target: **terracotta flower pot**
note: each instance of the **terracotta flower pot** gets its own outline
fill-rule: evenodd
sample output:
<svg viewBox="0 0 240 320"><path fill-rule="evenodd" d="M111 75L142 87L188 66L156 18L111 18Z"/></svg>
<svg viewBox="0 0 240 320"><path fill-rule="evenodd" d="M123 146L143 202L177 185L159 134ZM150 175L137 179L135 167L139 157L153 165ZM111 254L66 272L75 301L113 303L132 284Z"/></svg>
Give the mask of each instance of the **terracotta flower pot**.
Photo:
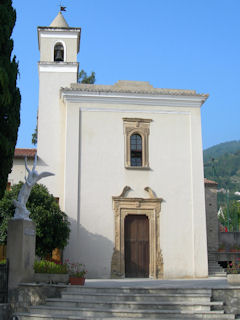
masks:
<svg viewBox="0 0 240 320"><path fill-rule="evenodd" d="M77 277L71 276L69 277L69 281L71 285L84 285L85 283L85 278L81 277Z"/></svg>

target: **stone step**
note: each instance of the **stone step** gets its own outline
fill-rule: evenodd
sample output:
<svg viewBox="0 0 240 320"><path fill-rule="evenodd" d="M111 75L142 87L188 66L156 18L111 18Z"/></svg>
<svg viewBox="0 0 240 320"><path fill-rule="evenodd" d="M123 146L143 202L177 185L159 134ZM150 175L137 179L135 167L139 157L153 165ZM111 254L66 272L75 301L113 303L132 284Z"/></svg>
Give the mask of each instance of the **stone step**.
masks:
<svg viewBox="0 0 240 320"><path fill-rule="evenodd" d="M117 310L115 309L128 310L169 310L192 311L196 311L194 310L203 311L210 311L210 307L218 307L223 306L223 302L175 302L177 301L165 302L160 301L152 302L147 302L125 301L121 302L117 301L113 302L108 302L100 300L92 302L92 301L71 300L61 299L55 299L51 298L46 300L46 306L55 306L57 310L59 306L60 307L79 308L90 308L94 309L95 308L104 310L106 309Z"/></svg>
<svg viewBox="0 0 240 320"><path fill-rule="evenodd" d="M208 266L215 266L220 268L223 269L217 262L210 262L209 261Z"/></svg>
<svg viewBox="0 0 240 320"><path fill-rule="evenodd" d="M222 270L224 270L221 266L212 264L213 265L209 265L209 268L216 268Z"/></svg>
<svg viewBox="0 0 240 320"><path fill-rule="evenodd" d="M208 268L209 272L209 276L214 277L226 277L227 274L226 273L224 269L225 268L223 268L219 265L217 261L209 261Z"/></svg>
<svg viewBox="0 0 240 320"><path fill-rule="evenodd" d="M225 274L227 273L223 270L215 268L211 269L209 269L209 272L216 272Z"/></svg>
<svg viewBox="0 0 240 320"><path fill-rule="evenodd" d="M208 293L203 295L199 295L190 293L166 293L162 292L157 294L149 294L119 293L118 295L114 295L110 293L103 293L85 292L81 292L81 295L77 292L69 292L63 291L61 295L62 299L73 300L77 300L81 297L81 301L98 301L99 299L104 300L109 302L120 301L140 301L151 302L160 301L164 302L175 301L181 302L190 301L193 303L198 302L210 302L211 294Z"/></svg>
<svg viewBox="0 0 240 320"><path fill-rule="evenodd" d="M94 313L89 309L89 312L85 310L85 312L80 312L76 315L51 314L33 313L19 313L14 315L20 320L81 320L101 320L105 319L110 320L114 320L118 319L129 320L156 319L163 320L172 319L176 320L185 319L191 319L193 320L198 319L202 319L209 320L216 319L220 320L223 319L230 320L235 319L235 315L231 314L224 314L217 311L212 311L208 313L202 313L200 312L192 314L188 313L181 313L174 311L168 311L164 312L164 310L158 312L157 314L150 311L148 312L126 313L114 312L116 313L111 312L107 314L105 313L104 315L98 312ZM88 315L85 313L89 313Z"/></svg>
<svg viewBox="0 0 240 320"><path fill-rule="evenodd" d="M227 273L223 270L215 269L209 269L209 273L214 272L223 273L221 274L225 274Z"/></svg>
<svg viewBox="0 0 240 320"><path fill-rule="evenodd" d="M174 315L176 314L173 314L169 315L163 315L158 317L157 319L162 320L169 320L167 319L177 320L184 319L182 320L188 319L192 320L199 319L211 320L215 319L222 320L230 320L235 319L235 317L234 315L228 314L215 314L207 315L203 314L189 315L183 314ZM21 320L80 320L79 316L60 316L62 315L56 316L40 315L34 314L36 315L32 315L25 313L26 314L20 313L22 314L18 314L18 319ZM129 318L123 317L125 318L113 317L115 318L109 317L100 318L98 317L81 317L81 320L114 320L118 319L129 320L142 320L145 318L137 318L133 317ZM236 318L237 319L240 319L240 317Z"/></svg>
<svg viewBox="0 0 240 320"><path fill-rule="evenodd" d="M80 320L104 320L102 319L110 320L121 319L125 320L156 319L162 320L173 319L177 320L188 319L220 319L235 319L234 314L224 314L223 306L223 302L211 302L211 289L170 288L155 288L109 287L100 288L102 287L73 286L69 285L62 293L61 298L47 299L45 306L33 306L29 308L29 313L18 313L17 315L19 320L72 320L76 319Z"/></svg>
<svg viewBox="0 0 240 320"><path fill-rule="evenodd" d="M220 265L216 264L215 264L211 263L213 264L208 264L208 267L211 268L218 268L222 270L224 270L224 267L223 269Z"/></svg>
<svg viewBox="0 0 240 320"><path fill-rule="evenodd" d="M65 292L78 293L80 294L85 293L98 293L105 294L103 293L116 294L123 294L127 293L132 294L189 294L201 296L207 296L205 295L211 296L211 289L193 288L172 288L166 287L156 288L148 287L150 288L144 287L145 288L121 287L120 288L114 287L96 287L78 286L76 285L72 286L70 285L66 287Z"/></svg>
<svg viewBox="0 0 240 320"><path fill-rule="evenodd" d="M222 273L214 272L215 273L210 273L210 276L213 277L213 276L216 277L225 277L228 275L226 273Z"/></svg>

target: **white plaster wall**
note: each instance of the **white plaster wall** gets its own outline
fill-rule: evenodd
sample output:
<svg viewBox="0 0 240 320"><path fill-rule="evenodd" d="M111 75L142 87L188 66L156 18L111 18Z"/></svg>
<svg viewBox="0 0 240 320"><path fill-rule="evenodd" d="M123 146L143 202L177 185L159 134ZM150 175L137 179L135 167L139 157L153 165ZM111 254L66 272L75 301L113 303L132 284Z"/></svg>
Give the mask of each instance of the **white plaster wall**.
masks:
<svg viewBox="0 0 240 320"><path fill-rule="evenodd" d="M58 36L58 34L53 32L52 35L55 35L55 37L46 37L44 33L41 33L40 40L40 61L46 61L53 62L54 60L54 47L57 42L59 42L63 44L65 51L65 57L64 62L76 62L77 58L78 40L76 32L74 32L75 36L74 38L67 38L61 37L62 33ZM68 32L67 36L71 35L71 32Z"/></svg>
<svg viewBox="0 0 240 320"><path fill-rule="evenodd" d="M67 84L72 81L75 75L72 73L64 73L60 74L52 72L39 72L39 101L38 124L38 163L39 171L49 171L55 174L55 176L49 177L45 182L50 192L56 197L60 197L60 204L63 199L63 181L64 159L65 143L64 145L65 119L65 107L60 103L59 94L59 88Z"/></svg>
<svg viewBox="0 0 240 320"><path fill-rule="evenodd" d="M11 173L8 176L8 182L12 183L11 184L11 186L19 183L20 181L25 182L25 176L29 175L28 174L25 168L25 163L23 158L14 158L13 160L13 164ZM28 162L28 167L31 169L33 165L33 161L32 159L28 159L27 164Z"/></svg>
<svg viewBox="0 0 240 320"><path fill-rule="evenodd" d="M70 217L73 226L70 243L65 253L72 261L78 257L79 261L86 264L89 271L89 277L109 277L114 239L114 216L112 208L112 197L120 194L124 186L129 185L132 189L128 197L149 197L144 188L149 185L164 201L162 205L160 232L160 244L163 254L165 278L188 277L200 277L207 276L207 261L204 199L200 117L199 109L150 106L112 105L69 103L67 105L65 188L65 210ZM149 151L150 171L124 169L124 146L123 117L137 117L151 119L149 142ZM122 112L123 109L136 110L137 112ZM101 112L101 107L107 111ZM99 111L92 111L95 107Z"/></svg>

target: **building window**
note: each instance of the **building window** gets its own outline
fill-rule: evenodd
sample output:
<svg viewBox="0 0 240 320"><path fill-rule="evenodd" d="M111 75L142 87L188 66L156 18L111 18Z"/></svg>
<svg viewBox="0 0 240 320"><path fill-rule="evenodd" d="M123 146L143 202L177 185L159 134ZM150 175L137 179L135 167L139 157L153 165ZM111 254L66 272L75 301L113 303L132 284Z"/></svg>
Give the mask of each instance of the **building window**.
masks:
<svg viewBox="0 0 240 320"><path fill-rule="evenodd" d="M60 43L56 43L56 45L54 47L54 60L55 62L59 62L64 61L64 49L62 44Z"/></svg>
<svg viewBox="0 0 240 320"><path fill-rule="evenodd" d="M125 168L130 169L149 169L149 148L148 144L150 129L150 125L151 119L129 118L123 118L124 129L125 139Z"/></svg>
<svg viewBox="0 0 240 320"><path fill-rule="evenodd" d="M130 138L130 142L131 160L131 166L142 166L142 139L140 135L138 134L132 134Z"/></svg>

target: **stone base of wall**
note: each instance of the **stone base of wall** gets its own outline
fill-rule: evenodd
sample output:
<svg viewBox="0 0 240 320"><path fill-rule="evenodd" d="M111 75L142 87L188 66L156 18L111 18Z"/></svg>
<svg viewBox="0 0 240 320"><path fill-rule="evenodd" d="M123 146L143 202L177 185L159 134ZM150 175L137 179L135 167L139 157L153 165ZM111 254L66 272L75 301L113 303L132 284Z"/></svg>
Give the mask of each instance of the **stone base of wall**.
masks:
<svg viewBox="0 0 240 320"><path fill-rule="evenodd" d="M236 315L240 315L240 286L234 288L233 287L229 288L226 288L212 289L212 300L215 301L223 301L224 303L223 307L226 314L227 313L232 313Z"/></svg>
<svg viewBox="0 0 240 320"><path fill-rule="evenodd" d="M15 289L9 290L8 298L10 306L10 313L19 312L24 312L28 311L28 307L35 305L44 304L46 298L60 297L62 290L66 288L66 285L42 284L27 283L25 284L21 284Z"/></svg>
<svg viewBox="0 0 240 320"><path fill-rule="evenodd" d="M11 311L10 304L7 303L3 304L5 303L1 303L0 306L0 319L4 320L8 320L10 319Z"/></svg>

